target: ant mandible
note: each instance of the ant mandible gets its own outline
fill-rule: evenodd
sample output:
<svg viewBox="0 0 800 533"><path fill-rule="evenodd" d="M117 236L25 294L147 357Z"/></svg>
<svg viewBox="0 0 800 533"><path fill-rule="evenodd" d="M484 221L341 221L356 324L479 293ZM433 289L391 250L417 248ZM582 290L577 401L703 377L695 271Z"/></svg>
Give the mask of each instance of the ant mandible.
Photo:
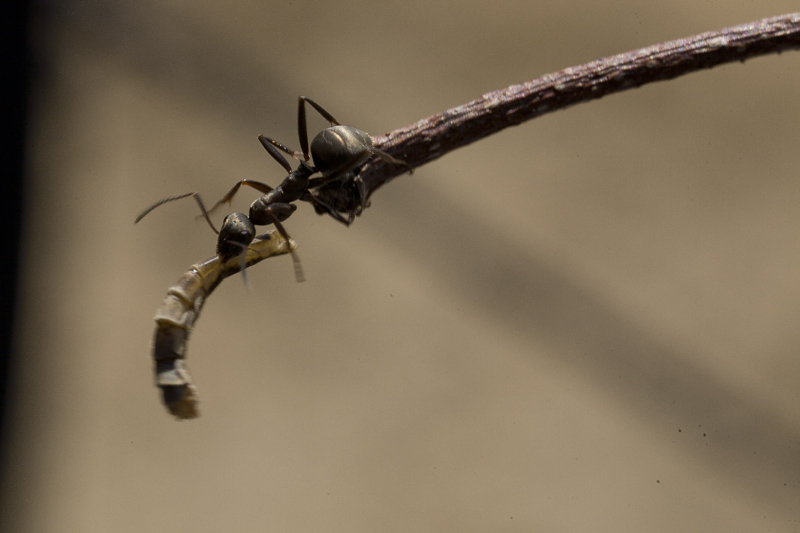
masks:
<svg viewBox="0 0 800 533"><path fill-rule="evenodd" d="M151 211L162 204L191 196L195 198L206 221L218 236L218 255L229 258L243 253L255 236L255 231L245 226L274 224L276 228L286 240L291 239L282 224L296 209L295 201L301 200L311 203L319 214L327 213L333 218L349 226L353 219L353 213L346 219L335 209L312 194L311 190L335 181L352 182L358 189L360 196L359 210L363 209L366 199L365 187L356 170L374 156L393 164L406 166L410 173L414 171L409 165L374 147L371 137L362 130L349 126L342 125L327 111L311 99L300 95L298 103L298 130L301 152L295 151L261 134L258 139L270 155L288 172L288 176L275 189L262 182L245 179L239 182L208 211L196 191L165 198L150 206L137 217L135 224ZM233 197L243 184L265 194L250 205L249 216L238 218L235 232L229 228L222 234L218 233L208 215L224 203L230 204ZM315 135L309 149L305 108L307 102L332 125ZM302 269L298 255L293 250L292 254L297 281L303 281ZM288 154L299 161L298 169L293 170L281 152ZM323 176L316 178L310 177L318 171ZM313 158L314 166L308 162Z"/></svg>

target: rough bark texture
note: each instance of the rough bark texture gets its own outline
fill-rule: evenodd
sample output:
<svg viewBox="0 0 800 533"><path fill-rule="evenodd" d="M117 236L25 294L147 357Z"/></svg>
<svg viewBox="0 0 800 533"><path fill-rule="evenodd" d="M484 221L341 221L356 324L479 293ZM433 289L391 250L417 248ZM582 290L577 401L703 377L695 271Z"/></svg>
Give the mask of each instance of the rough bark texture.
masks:
<svg viewBox="0 0 800 533"><path fill-rule="evenodd" d="M488 93L474 100L373 139L375 146L416 167L434 160L457 148L464 146L509 127L556 110L657 81L670 79L696 71L735 61L743 61L752 57L800 48L800 13L791 13L655 45L609 57L542 76L534 80ZM392 178L405 172L405 168L378 161L361 173L369 195Z"/></svg>

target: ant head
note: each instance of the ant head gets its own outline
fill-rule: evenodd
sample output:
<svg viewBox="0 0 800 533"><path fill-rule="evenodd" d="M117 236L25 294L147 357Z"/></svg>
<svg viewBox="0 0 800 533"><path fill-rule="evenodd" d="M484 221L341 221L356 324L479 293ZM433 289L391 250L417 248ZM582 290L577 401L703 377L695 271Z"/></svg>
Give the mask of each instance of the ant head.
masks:
<svg viewBox="0 0 800 533"><path fill-rule="evenodd" d="M225 217L218 239L217 252L224 262L233 257L243 254L255 236L255 227L248 217L242 213L234 212Z"/></svg>

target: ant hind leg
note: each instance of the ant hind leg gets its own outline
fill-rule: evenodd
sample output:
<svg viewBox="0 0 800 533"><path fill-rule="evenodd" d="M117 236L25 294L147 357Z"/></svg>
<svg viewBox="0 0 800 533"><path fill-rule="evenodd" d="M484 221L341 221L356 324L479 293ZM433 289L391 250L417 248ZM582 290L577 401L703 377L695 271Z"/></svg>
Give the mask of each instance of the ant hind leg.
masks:
<svg viewBox="0 0 800 533"><path fill-rule="evenodd" d="M333 126L340 124L333 116L318 104L312 100L304 96L300 96L298 102L298 133L302 152L307 163L309 160L309 149L307 129L305 107L306 101L327 120Z"/></svg>

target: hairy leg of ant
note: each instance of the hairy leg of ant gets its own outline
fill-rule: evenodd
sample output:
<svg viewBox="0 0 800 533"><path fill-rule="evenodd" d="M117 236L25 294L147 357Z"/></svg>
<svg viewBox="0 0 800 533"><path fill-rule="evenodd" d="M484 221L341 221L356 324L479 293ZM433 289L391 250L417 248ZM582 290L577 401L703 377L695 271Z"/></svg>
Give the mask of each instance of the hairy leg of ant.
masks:
<svg viewBox="0 0 800 533"><path fill-rule="evenodd" d="M365 184L359 174L360 170L359 166L362 162L364 157L375 156L389 163L404 166L413 174L413 168L403 161L397 159L385 152L374 147L365 148L359 155L354 155L348 163L337 172L323 178L317 178L309 180L309 188L320 187L329 183L339 180L343 183L350 181L356 184L360 198L358 208L354 211L350 212L349 222L352 223L354 216L360 216L363 212L364 208L368 206L368 196Z"/></svg>
<svg viewBox="0 0 800 533"><path fill-rule="evenodd" d="M315 207L315 211L319 214L328 214L338 221L348 226L353 223L354 217L352 213L348 219L344 218L339 211L318 197L309 192L308 195L310 198L304 196L300 199L311 203ZM348 179L353 179L352 175L345 174L332 177L324 177L312 178L308 180L308 191L332 184L339 180L341 188Z"/></svg>
<svg viewBox="0 0 800 533"><path fill-rule="evenodd" d="M219 234L219 232L212 223L209 216L209 211L207 211L198 193L194 192L191 192L163 198L143 211L136 219L134 223L137 223L154 209L165 203L185 198L191 196L196 200L203 216L213 231L217 234Z"/></svg>
<svg viewBox="0 0 800 533"><path fill-rule="evenodd" d="M315 206L315 211L319 214L331 214L331 210L339 216L330 215L349 226L362 211L370 205L369 196L366 190L365 184L359 175L351 172L334 178L317 178L310 180L311 184L310 189L315 189L313 196L324 206ZM348 217L346 221L340 218L340 213L347 213Z"/></svg>
<svg viewBox="0 0 800 533"><path fill-rule="evenodd" d="M304 282L305 278L300 259L295 250L291 250L291 255L293 260L296 280L298 282ZM291 240L290 236L276 216L271 211L267 211L268 215L271 219L276 228L281 235L287 242L290 245L289 241Z"/></svg>
<svg viewBox="0 0 800 533"><path fill-rule="evenodd" d="M310 192L306 192L300 199L311 203L316 209L317 213L322 214L322 212L326 213L336 220L348 226L352 223L353 219L346 219L337 211L331 206L314 196Z"/></svg>
<svg viewBox="0 0 800 533"><path fill-rule="evenodd" d="M302 106L302 102L306 102L309 104L323 116L326 120L330 122L332 126L340 124L332 115L321 106L309 98L301 96L300 95L299 100Z"/></svg>
<svg viewBox="0 0 800 533"><path fill-rule="evenodd" d="M212 213L223 204L230 204L234 195L238 192L240 186L245 185L253 188L265 194L273 190L273 188L266 184L257 181L244 179L240 181L219 201L212 206L212 208L207 211L208 214Z"/></svg>
<svg viewBox="0 0 800 533"><path fill-rule="evenodd" d="M307 102L327 120L331 123L332 126L340 124L333 116L318 104L306 97L300 95L298 103L298 131L301 148L306 161L309 161L309 148L307 130L305 108L305 102Z"/></svg>
<svg viewBox="0 0 800 533"><path fill-rule="evenodd" d="M397 165L403 166L407 168L409 172L409 174L413 174L413 168L407 163L401 160L395 158L389 154L383 151L373 147L371 150L374 155L387 162Z"/></svg>
<svg viewBox="0 0 800 533"><path fill-rule="evenodd" d="M283 156L277 149L279 149L287 153L299 161L302 161L300 152L294 151L278 142L271 139L263 135L259 135L258 138L262 145L268 152L286 171L290 173L292 172L292 168Z"/></svg>
<svg viewBox="0 0 800 533"><path fill-rule="evenodd" d="M363 213L365 207L368 201L365 183L364 182L360 175L359 175L354 178L354 182L357 186L360 197L360 201L356 215L359 216Z"/></svg>

